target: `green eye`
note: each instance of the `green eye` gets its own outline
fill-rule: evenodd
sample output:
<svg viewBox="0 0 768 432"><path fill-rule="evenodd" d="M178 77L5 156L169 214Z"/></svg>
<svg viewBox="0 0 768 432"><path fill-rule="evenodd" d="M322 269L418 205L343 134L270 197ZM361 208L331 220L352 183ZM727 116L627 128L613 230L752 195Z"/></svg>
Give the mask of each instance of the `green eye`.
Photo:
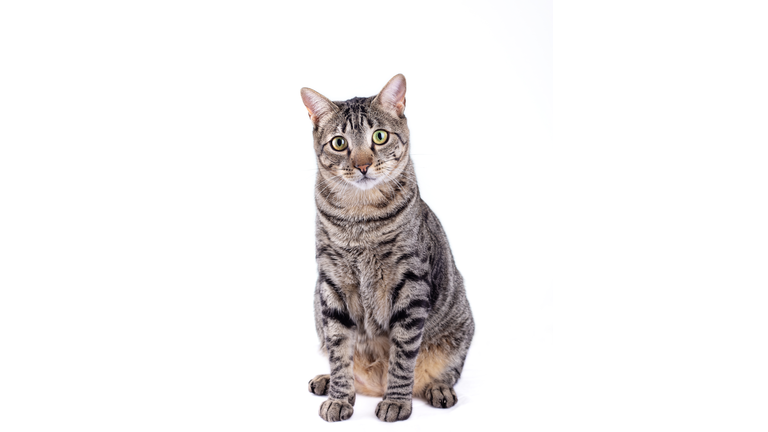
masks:
<svg viewBox="0 0 768 432"><path fill-rule="evenodd" d="M388 139L388 132L387 132L383 130L376 130L373 134L373 142L376 144L384 144Z"/></svg>
<svg viewBox="0 0 768 432"><path fill-rule="evenodd" d="M342 137L336 137L332 139L331 144L332 148L337 151L341 151L347 148L347 144L346 140Z"/></svg>

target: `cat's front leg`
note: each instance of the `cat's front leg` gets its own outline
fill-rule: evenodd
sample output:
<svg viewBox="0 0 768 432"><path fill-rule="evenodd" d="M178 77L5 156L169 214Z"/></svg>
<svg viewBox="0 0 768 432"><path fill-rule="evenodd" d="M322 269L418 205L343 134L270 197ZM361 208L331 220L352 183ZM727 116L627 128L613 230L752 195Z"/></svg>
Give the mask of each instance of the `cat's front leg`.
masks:
<svg viewBox="0 0 768 432"><path fill-rule="evenodd" d="M321 404L319 413L320 417L329 422L345 420L351 417L355 400L354 378L353 374L352 363L354 348L354 333L355 325L348 312L346 306L336 294L326 291L320 297L321 303L322 323L325 347L328 353L331 371L329 388L327 392L329 398Z"/></svg>
<svg viewBox="0 0 768 432"><path fill-rule="evenodd" d="M376 408L376 415L381 421L391 422L408 419L411 415L414 380L414 369L422 338L423 329L429 309L429 302L426 296L422 298L414 294L420 290L413 289L409 290L403 289L411 294L394 299L389 328L391 345L390 349L387 382L387 389L383 399Z"/></svg>

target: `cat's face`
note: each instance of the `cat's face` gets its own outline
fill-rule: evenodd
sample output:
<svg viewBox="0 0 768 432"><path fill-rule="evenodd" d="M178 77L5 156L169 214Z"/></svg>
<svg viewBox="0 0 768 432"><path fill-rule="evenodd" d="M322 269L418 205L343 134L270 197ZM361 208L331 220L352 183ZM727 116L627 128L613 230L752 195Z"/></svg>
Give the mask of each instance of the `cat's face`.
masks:
<svg viewBox="0 0 768 432"><path fill-rule="evenodd" d="M340 102L332 102L313 90L302 88L302 97L315 127L313 133L319 170L325 179L341 185L353 187L362 190L372 189L394 179L407 164L409 135L406 120L403 114L405 103L405 78L401 75L396 75L378 95L366 98L355 98Z"/></svg>

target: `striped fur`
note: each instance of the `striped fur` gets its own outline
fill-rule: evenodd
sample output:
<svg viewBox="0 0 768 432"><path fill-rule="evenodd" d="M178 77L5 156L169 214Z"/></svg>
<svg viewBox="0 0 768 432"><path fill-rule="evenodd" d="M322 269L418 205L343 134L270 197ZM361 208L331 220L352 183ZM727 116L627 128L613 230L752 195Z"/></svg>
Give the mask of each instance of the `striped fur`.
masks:
<svg viewBox="0 0 768 432"><path fill-rule="evenodd" d="M313 133L318 166L315 196L317 205L316 246L318 277L315 293L316 326L323 351L329 355L330 375L319 375L309 382L310 392L329 397L321 406L320 416L327 421L343 420L352 416L355 393L384 397L376 409L377 418L386 421L404 420L410 416L413 396L422 397L435 407L449 408L457 402L454 386L461 373L474 330L474 324L460 273L455 266L447 238L437 217L420 197L413 166L409 156L410 145L408 128L403 112L405 104L405 79L399 74L375 97L356 98L341 102L331 102L312 90L302 88L302 96L314 125ZM372 134L377 130L387 130L389 137L381 146L372 142ZM349 146L342 151L333 150L330 143L337 135L345 138Z"/></svg>

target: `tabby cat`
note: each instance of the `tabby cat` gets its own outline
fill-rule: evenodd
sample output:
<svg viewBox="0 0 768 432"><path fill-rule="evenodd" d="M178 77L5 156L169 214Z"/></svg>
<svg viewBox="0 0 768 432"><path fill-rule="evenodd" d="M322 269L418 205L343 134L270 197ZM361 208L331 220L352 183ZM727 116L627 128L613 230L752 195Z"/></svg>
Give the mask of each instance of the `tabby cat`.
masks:
<svg viewBox="0 0 768 432"><path fill-rule="evenodd" d="M410 153L409 132L404 114L406 82L403 75L395 75L376 96L333 102L309 88L302 88L301 95L313 125L314 146L318 168L315 195L317 211L316 226L316 256L319 273L314 296L316 328L323 352L329 356L331 373L316 376L309 383L309 392L329 397L320 406L319 416L330 422L345 420L352 416L356 393L384 397L376 409L376 417L387 422L409 419L412 409L412 396L422 397L434 407L448 408L456 404L457 397L453 387L461 373L474 331L474 323L460 274L455 265L447 238L437 217L420 197Z"/></svg>

